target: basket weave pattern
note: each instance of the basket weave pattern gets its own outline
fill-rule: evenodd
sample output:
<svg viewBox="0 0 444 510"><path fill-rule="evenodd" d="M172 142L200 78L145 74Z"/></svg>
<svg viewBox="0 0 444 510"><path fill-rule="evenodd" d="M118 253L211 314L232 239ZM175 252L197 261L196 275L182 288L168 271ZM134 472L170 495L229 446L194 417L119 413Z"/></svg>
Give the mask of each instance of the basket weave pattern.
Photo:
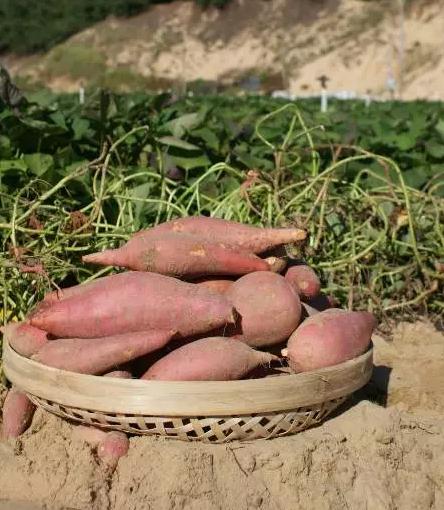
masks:
<svg viewBox="0 0 444 510"><path fill-rule="evenodd" d="M278 437L298 432L317 424L344 402L347 397L342 397L326 401L320 404L284 411L258 414L214 417L163 417L127 414L114 414L91 411L63 405L29 394L30 399L38 406L48 411L63 418L76 421L83 424L101 427L111 430L120 430L131 434L146 435L157 435L189 441L200 441L216 443L221 443L234 440L247 440Z"/></svg>

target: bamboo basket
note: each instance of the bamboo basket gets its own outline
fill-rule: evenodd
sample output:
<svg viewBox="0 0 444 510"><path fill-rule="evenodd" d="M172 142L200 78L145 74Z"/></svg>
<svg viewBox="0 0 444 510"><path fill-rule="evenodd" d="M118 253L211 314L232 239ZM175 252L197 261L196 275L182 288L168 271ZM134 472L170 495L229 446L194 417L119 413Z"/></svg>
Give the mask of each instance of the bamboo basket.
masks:
<svg viewBox="0 0 444 510"><path fill-rule="evenodd" d="M18 354L4 340L3 351L3 366L6 377L21 390L26 392L36 405L60 417L88 425L140 435L156 435L190 441L220 442L278 437L298 432L319 423L342 403L347 397L367 383L371 376L373 365L373 352L372 348L359 357L341 364L316 371L298 374L284 373L280 375L258 379L216 382L197 381L189 382L126 380L84 375L48 367Z"/></svg>

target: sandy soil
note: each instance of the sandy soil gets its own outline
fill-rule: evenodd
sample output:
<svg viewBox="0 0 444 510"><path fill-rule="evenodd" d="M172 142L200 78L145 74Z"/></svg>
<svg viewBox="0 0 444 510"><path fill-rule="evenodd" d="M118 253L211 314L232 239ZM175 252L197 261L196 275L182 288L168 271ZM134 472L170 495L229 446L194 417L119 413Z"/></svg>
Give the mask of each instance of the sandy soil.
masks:
<svg viewBox="0 0 444 510"><path fill-rule="evenodd" d="M129 455L121 460L115 473L109 477L98 463L93 450L72 436L72 425L43 412L37 412L31 428L17 441L0 444L0 510L63 510L153 510L272 509L342 510L360 508L372 510L441 510L444 506L444 336L426 322L399 324L390 340L375 336L375 370L371 383L359 392L334 416L319 427L285 438L219 445L190 444L172 440L132 437ZM32 501L36 506L25 506Z"/></svg>

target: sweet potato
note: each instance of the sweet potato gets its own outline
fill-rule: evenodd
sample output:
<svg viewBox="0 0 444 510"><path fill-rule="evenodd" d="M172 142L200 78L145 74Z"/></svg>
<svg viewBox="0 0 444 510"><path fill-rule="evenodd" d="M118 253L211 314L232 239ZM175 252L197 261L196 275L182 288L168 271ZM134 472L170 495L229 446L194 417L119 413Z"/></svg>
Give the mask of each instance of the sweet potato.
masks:
<svg viewBox="0 0 444 510"><path fill-rule="evenodd" d="M104 277L102 277L91 281L70 287L65 288L48 293L44 296L43 301L46 302L55 302L74 296L83 294L87 290L92 289L96 284L100 284Z"/></svg>
<svg viewBox="0 0 444 510"><path fill-rule="evenodd" d="M27 430L32 420L36 407L29 399L25 393L13 387L9 390L4 402L3 407L2 427L0 437L4 439L15 438L19 436Z"/></svg>
<svg viewBox="0 0 444 510"><path fill-rule="evenodd" d="M288 269L285 274L285 278L292 286L302 299L309 299L318 295L321 287L320 280L313 269L306 265L295 265Z"/></svg>
<svg viewBox="0 0 444 510"><path fill-rule="evenodd" d="M93 375L102 374L121 364L137 358L162 347L171 339L174 333L173 331L144 331L146 332L130 333L95 339L83 338L68 338L51 341L44 345L32 358L46 365L57 368L74 372Z"/></svg>
<svg viewBox="0 0 444 510"><path fill-rule="evenodd" d="M103 442L107 435L107 431L98 428L93 426L77 425L73 427L72 437L88 444L94 448L98 448L99 444Z"/></svg>
<svg viewBox="0 0 444 510"><path fill-rule="evenodd" d="M234 282L231 280L213 278L204 278L206 279L194 280L193 279L193 283L197 284L217 293L221 294L225 294L228 290L233 284Z"/></svg>
<svg viewBox="0 0 444 510"><path fill-rule="evenodd" d="M97 455L107 469L113 472L118 463L119 459L127 454L129 449L129 440L125 433L118 431L112 431L107 433L103 439L99 444L97 450Z"/></svg>
<svg viewBox="0 0 444 510"><path fill-rule="evenodd" d="M151 235L151 231L162 232L169 231L199 235L209 241L222 244L226 247L230 247L236 249L243 249L257 254L276 246L299 241L306 239L306 231L295 228L262 228L216 218L212 218L200 216L182 218L158 225L152 229L145 230L137 233L133 238Z"/></svg>
<svg viewBox="0 0 444 510"><path fill-rule="evenodd" d="M197 340L176 349L152 365L141 379L154 380L196 381L198 380L219 381L240 379L258 365L277 359L274 355L264 352L257 351L245 344L234 339L219 337L214 337Z"/></svg>
<svg viewBox="0 0 444 510"><path fill-rule="evenodd" d="M38 351L44 344L48 342L48 333L25 322L10 322L3 329L3 333L5 338L13 349L18 353L23 356L29 357Z"/></svg>
<svg viewBox="0 0 444 510"><path fill-rule="evenodd" d="M118 378L125 379L130 379L132 378L132 374L128 371L124 370L114 370L116 371L109 372L105 374L104 373L104 377Z"/></svg>
<svg viewBox="0 0 444 510"><path fill-rule="evenodd" d="M301 317L301 304L298 296L293 290L287 281L280 275L271 272L265 273L258 272L243 276L233 284L226 295L240 315L238 322L239 326L237 333L240 339L252 346L263 346L276 344L287 339L298 325Z"/></svg>
<svg viewBox="0 0 444 510"><path fill-rule="evenodd" d="M374 316L367 312L355 312L336 309L329 309L314 315L305 320L295 331L288 340L287 353L289 364L295 371L300 372L313 370L338 364L362 354L368 348L373 330L376 324Z"/></svg>
<svg viewBox="0 0 444 510"><path fill-rule="evenodd" d="M174 278L152 273L136 272L126 272L105 277L92 288L82 293L55 303L41 303L29 317L30 323L59 337L71 337L94 338L150 329L165 330L175 329L183 337L204 332L235 321L235 317L233 307L226 298L200 286L180 281Z"/></svg>
<svg viewBox="0 0 444 510"><path fill-rule="evenodd" d="M82 262L124 267L132 270L153 272L170 276L185 277L192 277L204 275L240 275L255 271L267 271L271 268L266 262L252 253L235 250L223 247L216 243L208 241L196 235L184 234L173 232L159 232L153 231L143 236L135 237L119 249L104 251L83 256Z"/></svg>

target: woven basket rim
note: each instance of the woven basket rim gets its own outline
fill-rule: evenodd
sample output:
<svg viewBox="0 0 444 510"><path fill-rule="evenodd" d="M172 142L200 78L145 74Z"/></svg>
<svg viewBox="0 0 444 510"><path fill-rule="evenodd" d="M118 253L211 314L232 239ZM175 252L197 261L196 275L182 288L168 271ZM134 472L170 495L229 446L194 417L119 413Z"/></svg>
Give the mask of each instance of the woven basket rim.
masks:
<svg viewBox="0 0 444 510"><path fill-rule="evenodd" d="M269 378L228 381L148 381L137 379L116 379L76 373L49 367L20 355L3 339L3 369L7 378L19 388L33 395L64 405L85 409L93 409L100 412L160 416L221 416L269 412L319 404L328 400L348 395L365 385L371 377L373 366L373 346L360 356L340 364L315 371L296 374L287 374Z"/></svg>

